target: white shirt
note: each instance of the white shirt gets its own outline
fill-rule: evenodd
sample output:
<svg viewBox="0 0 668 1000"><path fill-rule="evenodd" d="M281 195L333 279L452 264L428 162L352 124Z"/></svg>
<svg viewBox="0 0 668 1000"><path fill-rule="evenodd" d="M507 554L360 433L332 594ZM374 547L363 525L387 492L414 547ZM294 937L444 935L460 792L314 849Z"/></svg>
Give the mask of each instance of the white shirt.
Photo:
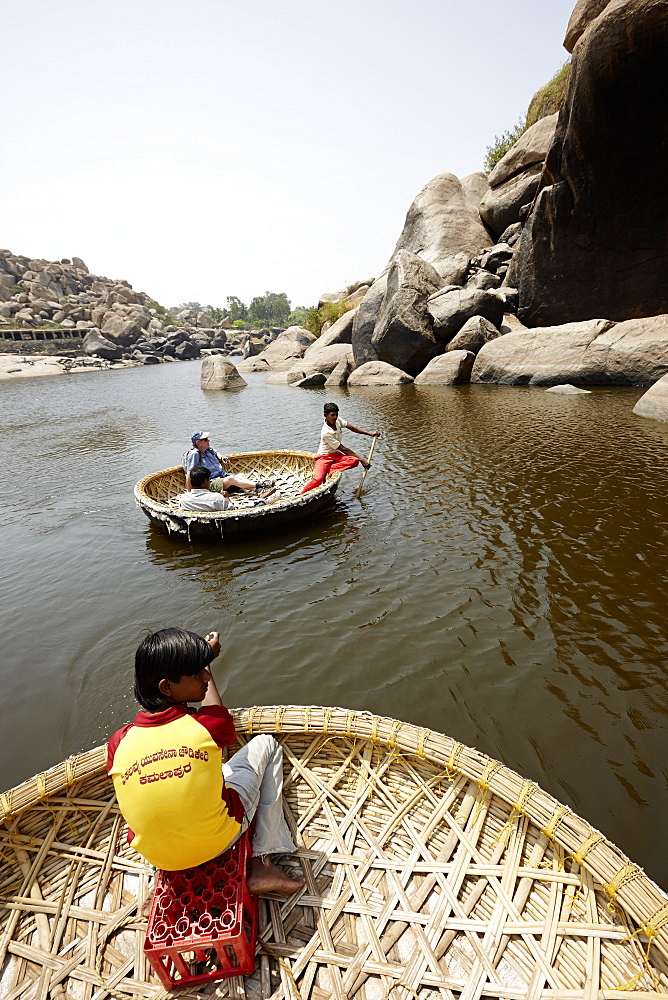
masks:
<svg viewBox="0 0 668 1000"><path fill-rule="evenodd" d="M180 494L178 498L180 508L184 510L208 512L227 510L234 506L230 500L219 493L203 489L195 489Z"/></svg>
<svg viewBox="0 0 668 1000"><path fill-rule="evenodd" d="M348 423L344 419L337 417L335 428L331 427L325 420L321 431L320 444L317 454L320 455L330 454L339 450L341 443L343 429L347 427Z"/></svg>

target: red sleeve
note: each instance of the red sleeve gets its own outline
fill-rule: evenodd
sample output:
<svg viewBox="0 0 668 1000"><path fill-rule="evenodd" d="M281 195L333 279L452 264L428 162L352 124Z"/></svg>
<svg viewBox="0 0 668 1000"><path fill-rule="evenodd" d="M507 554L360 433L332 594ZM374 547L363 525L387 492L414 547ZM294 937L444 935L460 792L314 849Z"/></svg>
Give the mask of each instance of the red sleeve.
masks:
<svg viewBox="0 0 668 1000"><path fill-rule="evenodd" d="M108 741L106 770L109 772L113 764L115 753L118 746L133 724L132 723L128 723L114 733Z"/></svg>
<svg viewBox="0 0 668 1000"><path fill-rule="evenodd" d="M236 740L236 732L232 716L224 706L206 706L200 708L192 717L205 727L220 748L228 746ZM236 790L227 786L223 778L221 796L226 805L229 814L241 824L244 814L244 807Z"/></svg>
<svg viewBox="0 0 668 1000"><path fill-rule="evenodd" d="M219 747L223 748L232 744L236 738L236 732L233 719L229 711L223 706L212 705L199 708L192 717L206 729Z"/></svg>

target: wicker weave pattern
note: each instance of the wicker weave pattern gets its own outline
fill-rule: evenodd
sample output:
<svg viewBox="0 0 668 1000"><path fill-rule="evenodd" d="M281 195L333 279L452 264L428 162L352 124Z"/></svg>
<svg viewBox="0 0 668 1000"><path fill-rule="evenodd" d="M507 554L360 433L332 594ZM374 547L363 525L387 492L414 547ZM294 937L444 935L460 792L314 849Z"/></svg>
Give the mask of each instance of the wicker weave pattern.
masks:
<svg viewBox="0 0 668 1000"><path fill-rule="evenodd" d="M379 1000L442 997L555 998L626 997L630 988L637 998L668 994L668 906L659 889L596 831L541 790L485 756L432 731L388 719L335 709L270 707L234 713L241 743L257 732L274 732L284 745L286 814L299 847L298 860L308 884L302 894L286 901L261 900L257 973L243 982L234 979L209 990L217 996ZM150 997L165 996L143 959L141 948L144 922L137 918L137 899L147 891L148 869L124 841L125 829L103 768L104 752L100 747L20 786L0 799L1 910L0 963L8 959L0 986L2 1000L34 1000L61 995L78 1000L101 1000L105 995Z"/></svg>
<svg viewBox="0 0 668 1000"><path fill-rule="evenodd" d="M323 485L302 496L301 489L312 476L315 456L308 452L282 450L230 454L229 474L242 474L252 479L273 479L276 483L276 491L265 499L265 506L254 507L256 497L252 492L234 491L234 504L237 509L224 512L190 512L179 509L178 496L185 491L185 475L180 465L148 475L138 482L134 491L137 502L152 521L165 523L171 530L189 533L191 525L209 534L217 531L235 533L265 525L271 526L289 522L323 507L332 499L341 477L340 471L331 475Z"/></svg>

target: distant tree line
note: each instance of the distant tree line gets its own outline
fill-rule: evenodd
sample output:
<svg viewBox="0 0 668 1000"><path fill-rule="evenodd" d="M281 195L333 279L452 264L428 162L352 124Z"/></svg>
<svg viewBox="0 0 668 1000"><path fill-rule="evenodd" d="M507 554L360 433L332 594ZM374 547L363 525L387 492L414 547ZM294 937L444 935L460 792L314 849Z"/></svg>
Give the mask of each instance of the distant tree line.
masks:
<svg viewBox="0 0 668 1000"><path fill-rule="evenodd" d="M207 312L217 323L228 317L234 328L241 329L283 327L291 325L303 325L307 310L301 307L293 309L286 293L277 293L268 291L263 295L255 296L248 306L236 296L227 296L227 307L220 307L209 305L205 306L195 301L189 301L181 304L178 309L190 309L196 312Z"/></svg>

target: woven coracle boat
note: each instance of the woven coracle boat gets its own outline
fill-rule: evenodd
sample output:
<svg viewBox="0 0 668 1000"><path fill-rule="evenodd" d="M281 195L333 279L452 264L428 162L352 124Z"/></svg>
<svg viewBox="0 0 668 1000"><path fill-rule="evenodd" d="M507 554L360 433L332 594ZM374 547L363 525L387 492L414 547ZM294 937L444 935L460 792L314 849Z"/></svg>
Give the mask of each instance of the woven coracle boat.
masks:
<svg viewBox="0 0 668 1000"><path fill-rule="evenodd" d="M323 485L302 496L300 491L313 474L315 454L309 452L290 450L273 450L230 454L229 474L241 474L252 479L264 480L273 479L276 483L276 491L265 499L265 506L252 506L256 499L254 494L235 491L232 498L237 509L223 512L208 513L185 511L179 508L178 497L185 489L185 473L180 465L150 474L138 482L134 491L137 503L152 522L167 527L168 531L189 535L200 534L223 537L256 531L262 529L275 529L320 511L332 502L342 474L337 472L330 476Z"/></svg>
<svg viewBox="0 0 668 1000"><path fill-rule="evenodd" d="M306 887L288 900L260 899L257 961L253 975L186 989L175 995L320 1000L424 1000L438 998L513 1000L648 997L668 994L668 901L655 884L600 833L536 786L495 761L431 730L364 713L312 707L267 707L234 711L240 744L259 732L275 733L285 749L285 811L299 850L289 863L300 866ZM126 843L124 824L104 769L104 746L71 759L0 796L0 969L0 996L5 1000L166 998L142 951L145 925L137 907L148 891L151 870Z"/></svg>

